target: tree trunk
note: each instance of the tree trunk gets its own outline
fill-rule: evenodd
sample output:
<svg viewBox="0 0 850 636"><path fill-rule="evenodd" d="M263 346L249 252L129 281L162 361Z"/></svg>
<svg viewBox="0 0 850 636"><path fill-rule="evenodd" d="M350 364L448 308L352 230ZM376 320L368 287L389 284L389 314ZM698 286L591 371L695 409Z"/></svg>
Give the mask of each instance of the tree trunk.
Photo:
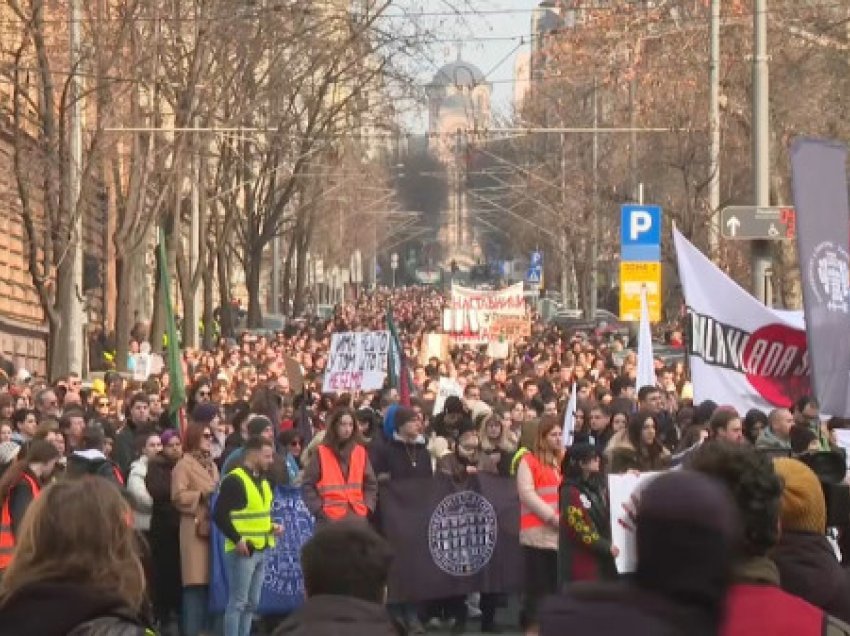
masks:
<svg viewBox="0 0 850 636"><path fill-rule="evenodd" d="M119 254L116 259L117 277L118 282L117 291L115 329L115 366L120 371L126 371L128 362L130 334L134 324L136 291L134 287L136 276L135 268L137 261L137 255L130 253Z"/></svg>
<svg viewBox="0 0 850 636"><path fill-rule="evenodd" d="M163 340L162 336L165 328L165 323L164 304L162 298L163 291L161 286L162 274L161 270L162 264L157 249L156 266L156 274L154 283L153 298L153 311L149 336L152 351L161 353L163 349L162 344Z"/></svg>
<svg viewBox="0 0 850 636"><path fill-rule="evenodd" d="M245 255L246 284L248 292L248 305L247 324L249 327L258 328L262 326L262 310L260 294L260 278L262 263L263 248L262 244L252 243L248 248Z"/></svg>
<svg viewBox="0 0 850 636"><path fill-rule="evenodd" d="M52 354L50 358L49 377L51 382L67 374L72 370L70 366L71 340L83 337L82 333L76 334L70 332L72 325L69 319L75 295L77 291L73 275L74 251L71 247L57 269L56 280L56 294L54 304L54 320L49 320L51 340L48 347Z"/></svg>
<svg viewBox="0 0 850 636"><path fill-rule="evenodd" d="M283 313L291 317L296 316L294 309L294 304L292 296L293 291L291 283L292 271L293 257L297 248L297 235L294 231L289 245L284 263L283 274L283 289L282 293L283 299Z"/></svg>
<svg viewBox="0 0 850 636"><path fill-rule="evenodd" d="M219 300L220 306L220 328L222 336L232 338L235 334L235 320L231 309L230 296L230 279L228 267L227 256L225 246L219 246L216 255L216 259L218 274Z"/></svg>
<svg viewBox="0 0 850 636"><path fill-rule="evenodd" d="M214 270L215 262L212 254L208 254L207 263L203 271L203 340L202 345L205 350L212 350L215 341L214 324Z"/></svg>
<svg viewBox="0 0 850 636"><path fill-rule="evenodd" d="M296 268L295 291L293 302L293 316L299 316L303 311L304 305L305 285L306 281L307 247L309 240L309 236L303 236L299 243L296 258Z"/></svg>

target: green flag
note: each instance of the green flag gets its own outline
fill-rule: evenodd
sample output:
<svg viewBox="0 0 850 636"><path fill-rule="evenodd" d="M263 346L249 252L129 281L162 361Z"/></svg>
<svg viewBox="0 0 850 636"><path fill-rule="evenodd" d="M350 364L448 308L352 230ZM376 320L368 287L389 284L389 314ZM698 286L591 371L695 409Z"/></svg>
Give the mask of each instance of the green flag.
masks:
<svg viewBox="0 0 850 636"><path fill-rule="evenodd" d="M186 395L179 339L178 339L176 323L170 292L170 281L167 257L165 234L161 227L160 232L158 249L160 269L160 280L166 320L166 352L169 377L169 415L174 427L183 432L183 419L180 414L186 402Z"/></svg>

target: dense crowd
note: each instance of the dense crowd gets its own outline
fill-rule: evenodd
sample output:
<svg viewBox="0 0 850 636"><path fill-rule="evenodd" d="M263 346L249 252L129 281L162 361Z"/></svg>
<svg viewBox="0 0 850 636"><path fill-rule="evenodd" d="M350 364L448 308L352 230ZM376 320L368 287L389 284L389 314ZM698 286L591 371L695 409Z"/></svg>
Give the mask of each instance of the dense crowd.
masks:
<svg viewBox="0 0 850 636"><path fill-rule="evenodd" d="M847 423L837 417L822 423L815 399L802 396L791 409L743 412L708 401L695 404L685 364L656 362L656 384L635 387L637 356L620 337L596 333L571 333L543 323L532 311L531 336L514 342L506 359L489 356L486 347L450 348L445 356L423 356L426 334L440 332L445 298L435 290L380 290L338 307L330 320L302 319L271 337L244 332L237 341L222 339L213 351L183 351L186 424L172 415L168 370L136 382L115 371L91 382L73 374L50 384L5 362L0 377L0 634L223 633L227 636L250 635L263 575L263 553L285 529L271 521L268 506L275 486L298 486L318 529L301 558L309 600L298 613L268 623L278 634L325 634L344 622L352 634L423 633L431 626L464 633L475 618L484 632L497 632L508 619L504 594L482 594L381 608L391 553L374 532L381 483L443 475L458 481L483 472L514 480L521 506L519 537L525 566L520 620L527 633L560 634L767 634L850 633L850 581L842 565L843 525L829 516L813 456L845 465L834 432ZM321 392L333 332L384 329L390 304L412 384L409 402L395 387L330 396ZM664 472L643 491L635 512L639 567L627 581L618 577L615 561L622 547L612 544L607 474ZM224 617L209 613L210 533L214 524L224 535L230 594ZM441 378L452 378L461 389L435 412ZM565 441L563 414L576 387L575 430Z"/></svg>

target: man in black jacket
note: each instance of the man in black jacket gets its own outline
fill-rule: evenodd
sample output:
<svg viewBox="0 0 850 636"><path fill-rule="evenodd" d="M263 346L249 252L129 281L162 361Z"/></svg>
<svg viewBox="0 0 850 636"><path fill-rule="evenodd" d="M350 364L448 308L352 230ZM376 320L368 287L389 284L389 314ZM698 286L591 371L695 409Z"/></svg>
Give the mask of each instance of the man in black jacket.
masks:
<svg viewBox="0 0 850 636"><path fill-rule="evenodd" d="M124 479L117 465L104 455L105 433L99 426L89 426L84 431L82 439L82 448L73 452L68 459L66 473L66 477L78 477L86 475L95 475L100 476L111 481L120 487L124 486Z"/></svg>

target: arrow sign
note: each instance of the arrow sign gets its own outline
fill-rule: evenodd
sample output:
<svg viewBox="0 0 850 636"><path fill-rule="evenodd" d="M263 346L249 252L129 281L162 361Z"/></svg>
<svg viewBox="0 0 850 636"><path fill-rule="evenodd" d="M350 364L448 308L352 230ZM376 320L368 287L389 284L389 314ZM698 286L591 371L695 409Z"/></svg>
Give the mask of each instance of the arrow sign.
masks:
<svg viewBox="0 0 850 636"><path fill-rule="evenodd" d="M738 230L741 224L739 219L734 215L727 220L725 224L730 233L731 238L735 238L736 237Z"/></svg>
<svg viewBox="0 0 850 636"><path fill-rule="evenodd" d="M776 240L791 239L795 238L796 217L794 207L787 207L730 206L723 209L721 213L721 231L724 238L736 240Z"/></svg>

